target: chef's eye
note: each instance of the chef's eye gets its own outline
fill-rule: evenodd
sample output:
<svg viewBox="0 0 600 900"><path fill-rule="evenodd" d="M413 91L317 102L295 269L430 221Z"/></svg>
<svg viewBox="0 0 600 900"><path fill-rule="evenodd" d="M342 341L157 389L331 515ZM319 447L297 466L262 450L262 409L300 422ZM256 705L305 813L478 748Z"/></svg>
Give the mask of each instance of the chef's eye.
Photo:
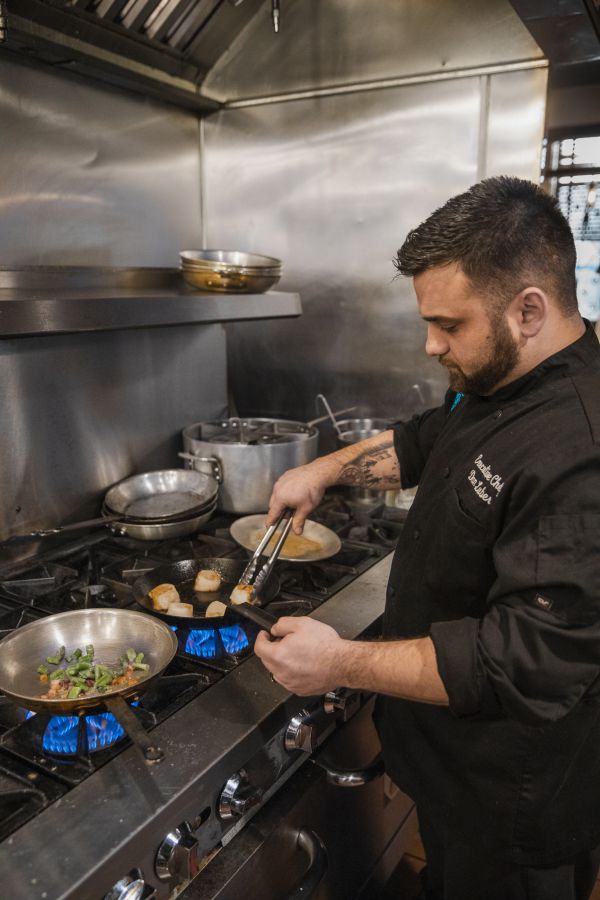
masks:
<svg viewBox="0 0 600 900"><path fill-rule="evenodd" d="M441 330L447 333L451 333L455 332L458 326L455 324L451 324L453 325L440 325Z"/></svg>

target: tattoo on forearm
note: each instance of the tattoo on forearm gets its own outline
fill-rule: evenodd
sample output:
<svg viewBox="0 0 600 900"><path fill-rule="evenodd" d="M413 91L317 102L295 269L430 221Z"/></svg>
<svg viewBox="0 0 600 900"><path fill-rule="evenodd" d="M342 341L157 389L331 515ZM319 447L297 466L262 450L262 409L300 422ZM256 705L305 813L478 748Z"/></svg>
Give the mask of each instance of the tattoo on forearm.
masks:
<svg viewBox="0 0 600 900"><path fill-rule="evenodd" d="M400 485L400 468L393 449L393 440L390 440L362 452L353 460L344 465L338 478L338 483L343 484L378 489L383 489ZM393 460L391 469L382 474L376 472L377 466L387 460Z"/></svg>

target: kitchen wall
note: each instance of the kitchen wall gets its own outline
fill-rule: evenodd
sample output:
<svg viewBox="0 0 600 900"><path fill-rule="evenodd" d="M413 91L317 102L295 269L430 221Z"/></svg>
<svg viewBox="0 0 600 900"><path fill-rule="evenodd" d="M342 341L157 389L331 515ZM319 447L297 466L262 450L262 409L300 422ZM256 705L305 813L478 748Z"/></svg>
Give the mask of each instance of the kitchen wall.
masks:
<svg viewBox="0 0 600 900"><path fill-rule="evenodd" d="M42 68L15 63L8 55L0 55L0 266L76 265L97 266L178 266L178 250L201 243L199 129L197 116ZM224 413L226 401L225 337L222 325L198 326L0 339L0 461L0 537L99 514L101 496L109 485L134 472L179 465L180 429L187 424Z"/></svg>
<svg viewBox="0 0 600 900"><path fill-rule="evenodd" d="M197 117L193 114L50 70L49 66L37 68L14 62L10 56L0 54L0 216L0 266L44 265L177 266L179 249L197 244L201 233L201 208Z"/></svg>
<svg viewBox="0 0 600 900"><path fill-rule="evenodd" d="M407 233L443 201L486 175L505 173L538 180L547 73L541 52L506 0L426 2L342 0L287 0L282 6L282 33L272 34L267 3L207 78L202 89L228 104L225 109L202 122L207 246L236 247L281 257L286 270L280 287L301 292L304 314L297 322L264 322L243 329L228 325L231 387L241 412L311 418L316 394L324 391L334 408L357 404L360 414L400 417L439 400L446 384L442 370L423 355L424 328L417 314L410 283L395 278L391 260Z"/></svg>
<svg viewBox="0 0 600 900"><path fill-rule="evenodd" d="M282 257L286 266L280 289L301 292L304 312L300 319L227 325L230 382L239 411L312 418L316 392L324 392L336 408L356 403L361 411L395 417L436 401L443 390L443 374L421 352L424 334L408 284L395 279L391 259L408 230L444 199L486 174L505 171L536 179L543 120L546 72L540 52L506 0L402 0L286 0L282 4L282 32L273 35L268 0L209 75L202 89L228 105L201 123L196 115L40 65L25 65L0 47L0 266L43 265L175 266L180 248L204 245L238 247ZM222 414L227 404L225 329L218 325L0 339L0 379L5 391L0 417L0 536L96 514L104 488L130 473L176 463L181 425Z"/></svg>

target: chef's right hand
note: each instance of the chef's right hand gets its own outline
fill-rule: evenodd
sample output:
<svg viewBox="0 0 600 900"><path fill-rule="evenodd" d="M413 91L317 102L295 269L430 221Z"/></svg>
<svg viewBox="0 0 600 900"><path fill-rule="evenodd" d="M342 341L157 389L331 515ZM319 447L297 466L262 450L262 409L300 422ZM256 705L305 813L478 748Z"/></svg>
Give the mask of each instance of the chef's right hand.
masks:
<svg viewBox="0 0 600 900"><path fill-rule="evenodd" d="M305 521L309 514L320 503L326 488L330 483L324 469L317 461L288 470L276 481L271 495L266 522L267 526L273 525L286 506L294 510L292 530L297 534L302 534Z"/></svg>

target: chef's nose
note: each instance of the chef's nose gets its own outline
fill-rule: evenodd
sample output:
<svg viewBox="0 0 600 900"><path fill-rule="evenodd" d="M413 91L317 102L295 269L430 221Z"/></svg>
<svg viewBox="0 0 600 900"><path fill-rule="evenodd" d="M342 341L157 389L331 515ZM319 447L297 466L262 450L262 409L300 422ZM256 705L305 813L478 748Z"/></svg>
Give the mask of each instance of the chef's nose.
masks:
<svg viewBox="0 0 600 900"><path fill-rule="evenodd" d="M445 355L449 349L447 340L440 328L433 324L428 324L425 348L427 355L439 357Z"/></svg>

